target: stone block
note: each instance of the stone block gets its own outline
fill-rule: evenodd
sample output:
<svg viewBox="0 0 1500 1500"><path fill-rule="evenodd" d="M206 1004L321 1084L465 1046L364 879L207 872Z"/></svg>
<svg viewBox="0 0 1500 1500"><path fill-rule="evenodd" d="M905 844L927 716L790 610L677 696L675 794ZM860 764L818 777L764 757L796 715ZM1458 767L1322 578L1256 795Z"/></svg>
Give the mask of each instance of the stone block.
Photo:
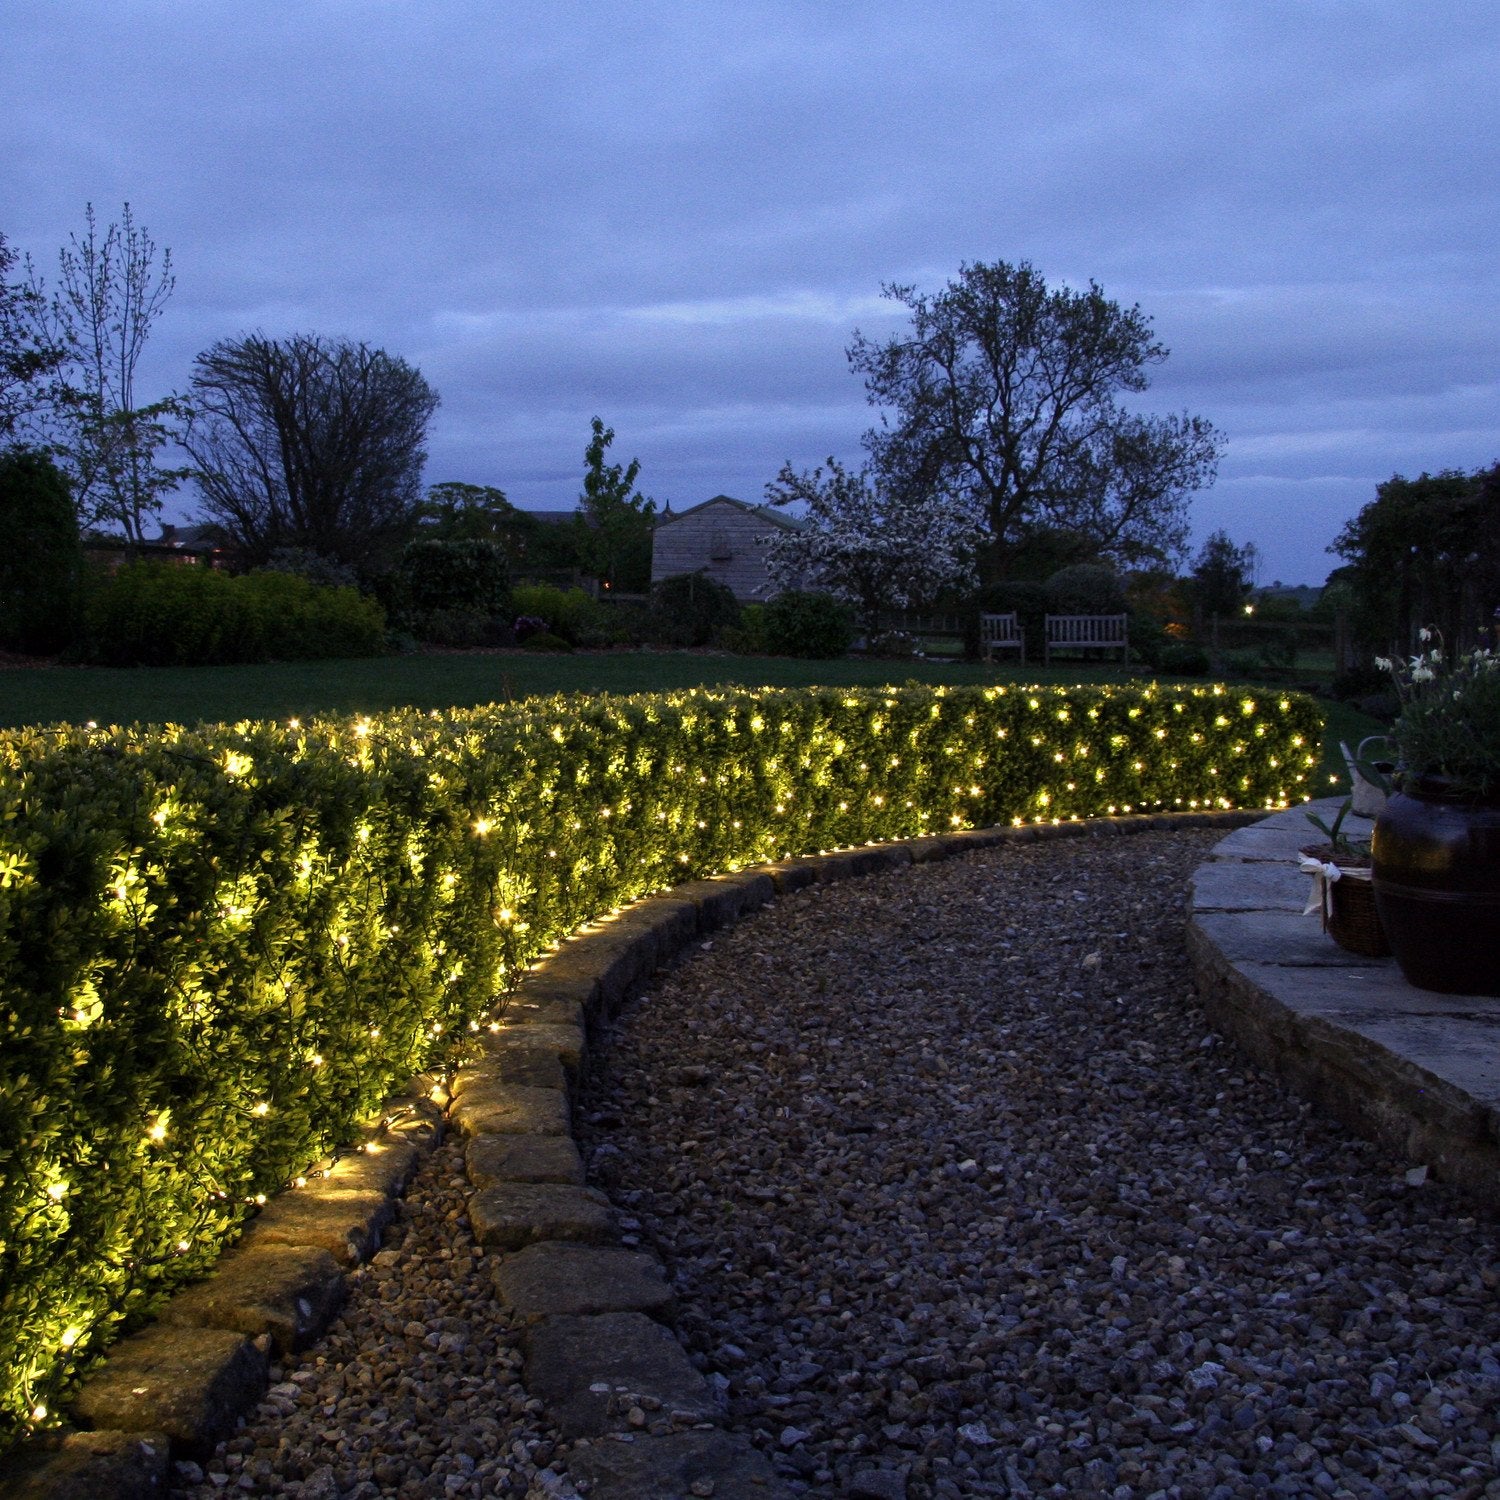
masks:
<svg viewBox="0 0 1500 1500"><path fill-rule="evenodd" d="M567 1456L570 1479L588 1485L589 1500L687 1500L700 1482L711 1485L712 1500L788 1500L796 1492L778 1478L771 1462L744 1438L715 1430L695 1430L672 1435L601 1440L584 1449L575 1449Z"/></svg>
<svg viewBox="0 0 1500 1500"><path fill-rule="evenodd" d="M0 1460L0 1494L12 1500L153 1500L167 1495L169 1486L170 1440L165 1433L104 1431L51 1434L38 1438Z"/></svg>
<svg viewBox="0 0 1500 1500"><path fill-rule="evenodd" d="M541 959L536 968L522 975L511 998L511 1004L566 1004L575 1002L582 1008L585 1020L591 1024L599 1014L601 999L595 955L576 946L576 940L570 940Z"/></svg>
<svg viewBox="0 0 1500 1500"><path fill-rule="evenodd" d="M176 1294L161 1312L161 1322L174 1326L218 1327L254 1337L268 1333L278 1354L304 1349L324 1331L346 1297L345 1278L333 1256L325 1249L267 1243L234 1249L221 1258L211 1277Z"/></svg>
<svg viewBox="0 0 1500 1500"><path fill-rule="evenodd" d="M557 957L575 964L589 966L598 982L597 1013L604 1016L613 1015L634 986L649 977L655 968L659 944L658 935L652 927L615 920L582 931L569 940Z"/></svg>
<svg viewBox="0 0 1500 1500"><path fill-rule="evenodd" d="M541 1242L505 1257L495 1274L495 1283L503 1299L526 1323L546 1317L635 1311L668 1318L675 1307L675 1296L658 1263L649 1255L624 1249L596 1247L560 1242Z"/></svg>
<svg viewBox="0 0 1500 1500"><path fill-rule="evenodd" d="M446 1116L442 1107L426 1096L391 1101L388 1111L390 1122L386 1129L389 1138L410 1142L421 1154L429 1151L442 1141L446 1127Z"/></svg>
<svg viewBox="0 0 1500 1500"><path fill-rule="evenodd" d="M508 998L496 1016L501 1023L522 1022L549 1025L564 1025L586 1030L588 1018L582 1003L575 999L563 997L553 998L542 996L535 998L522 998L518 993Z"/></svg>
<svg viewBox="0 0 1500 1500"><path fill-rule="evenodd" d="M181 1328L155 1324L111 1347L103 1364L85 1380L73 1403L73 1416L87 1426L129 1433L160 1431L194 1456L206 1455L220 1438L233 1429L237 1418L256 1404L268 1386L267 1356L243 1335L223 1329Z"/></svg>
<svg viewBox="0 0 1500 1500"><path fill-rule="evenodd" d="M368 1258L380 1244L380 1236L394 1215L394 1199L380 1191L347 1189L336 1186L333 1178L312 1179L305 1187L287 1191L272 1199L250 1224L242 1241L246 1245L276 1244L323 1248L342 1264L355 1264Z"/></svg>
<svg viewBox="0 0 1500 1500"><path fill-rule="evenodd" d="M480 1043L485 1058L499 1060L504 1070L518 1054L545 1052L557 1057L571 1080L576 1080L586 1060L587 1044L584 1027L546 1023L522 1017L507 1018L500 1021L498 1030L487 1032ZM462 1084L456 1080L455 1093L462 1093Z"/></svg>
<svg viewBox="0 0 1500 1500"><path fill-rule="evenodd" d="M531 1135L568 1135L571 1129L571 1117L566 1091L508 1084L492 1079L484 1082L473 1081L452 1106L451 1117L454 1124L468 1136L489 1133Z"/></svg>
<svg viewBox="0 0 1500 1500"><path fill-rule="evenodd" d="M469 1199L468 1213L477 1241L489 1248L512 1251L538 1241L563 1241L599 1244L610 1240L616 1226L609 1198L595 1189L569 1184L545 1183L498 1183L475 1191Z"/></svg>
<svg viewBox="0 0 1500 1500"><path fill-rule="evenodd" d="M478 1190L500 1183L552 1183L584 1185L585 1175L579 1151L571 1137L563 1135L546 1136L483 1134L471 1138L466 1150L467 1175L473 1186Z"/></svg>
<svg viewBox="0 0 1500 1500"><path fill-rule="evenodd" d="M645 1396L659 1401L667 1414L682 1414L694 1421L714 1421L721 1415L713 1394L672 1333L641 1313L626 1312L583 1317L550 1317L527 1330L524 1379L529 1393L546 1403L548 1417L559 1425L565 1438L597 1437L609 1431L624 1429L631 1398Z"/></svg>
<svg viewBox="0 0 1500 1500"><path fill-rule="evenodd" d="M777 895L785 895L803 889L816 883L816 872L805 860L789 859L760 867L762 872L771 879Z"/></svg>
<svg viewBox="0 0 1500 1500"><path fill-rule="evenodd" d="M741 873L714 877L688 882L673 888L672 897L692 902L698 913L698 928L700 932L709 932L731 924L750 911L758 909L775 898L776 887L770 875L762 871L749 871Z"/></svg>
<svg viewBox="0 0 1500 1500"><path fill-rule="evenodd" d="M324 1177L310 1181L308 1190L315 1192L369 1192L394 1197L403 1193L415 1174L423 1155L416 1142L398 1135L376 1137L361 1147L340 1157Z"/></svg>

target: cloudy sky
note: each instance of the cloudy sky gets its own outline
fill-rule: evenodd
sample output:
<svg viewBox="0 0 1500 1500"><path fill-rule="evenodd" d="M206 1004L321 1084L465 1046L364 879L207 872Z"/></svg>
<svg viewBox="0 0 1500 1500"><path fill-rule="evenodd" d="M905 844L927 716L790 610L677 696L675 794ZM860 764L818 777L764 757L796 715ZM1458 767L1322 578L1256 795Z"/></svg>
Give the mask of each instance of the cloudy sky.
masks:
<svg viewBox="0 0 1500 1500"><path fill-rule="evenodd" d="M405 356L441 393L426 477L496 485L532 508L573 504L592 415L616 428L615 458L640 457L642 489L679 509L723 491L756 502L783 460L855 459L872 414L843 354L852 333L898 329L882 283L938 289L967 261L1029 260L1047 277L1139 304L1170 351L1143 405L1207 416L1228 438L1217 484L1193 502L1195 541L1219 527L1262 551L1261 581L1320 582L1335 562L1323 549L1385 477L1500 460L1500 15L1469 0L1182 0L927 0L717 0L522 4L475 0L4 0L0 8L0 231L48 272L90 200L106 223L124 202L174 258L178 284L142 367L148 398L186 386L196 352L245 332L343 334Z"/></svg>

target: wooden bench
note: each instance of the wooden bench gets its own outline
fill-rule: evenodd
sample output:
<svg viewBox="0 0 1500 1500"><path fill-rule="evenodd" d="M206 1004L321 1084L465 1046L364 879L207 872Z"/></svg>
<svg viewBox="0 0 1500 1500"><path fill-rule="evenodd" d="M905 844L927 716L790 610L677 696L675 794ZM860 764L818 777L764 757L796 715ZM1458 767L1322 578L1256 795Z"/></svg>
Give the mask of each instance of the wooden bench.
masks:
<svg viewBox="0 0 1500 1500"><path fill-rule="evenodd" d="M1045 617L1044 661L1049 664L1052 650L1120 650L1122 662L1129 661L1128 616L1124 614L1110 615L1049 615Z"/></svg>
<svg viewBox="0 0 1500 1500"><path fill-rule="evenodd" d="M1016 650L1021 664L1025 664L1025 649L1024 632L1020 626L1016 612L1003 613L981 613L980 618L980 636L982 653L987 660L993 661L997 650Z"/></svg>

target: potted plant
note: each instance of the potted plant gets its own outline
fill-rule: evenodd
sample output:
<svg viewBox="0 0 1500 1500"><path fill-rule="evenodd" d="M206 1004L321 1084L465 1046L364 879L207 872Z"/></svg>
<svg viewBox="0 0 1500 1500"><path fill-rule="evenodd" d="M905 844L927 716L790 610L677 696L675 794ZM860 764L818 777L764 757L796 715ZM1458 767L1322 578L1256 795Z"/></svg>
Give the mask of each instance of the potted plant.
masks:
<svg viewBox="0 0 1500 1500"><path fill-rule="evenodd" d="M1304 914L1320 912L1324 930L1341 948L1366 956L1383 957L1391 953L1375 905L1370 841L1345 832L1344 823L1354 806L1354 795L1346 797L1330 825L1315 813L1306 813L1309 822L1324 835L1324 841L1302 847L1301 869L1312 877L1312 891Z"/></svg>
<svg viewBox="0 0 1500 1500"><path fill-rule="evenodd" d="M1500 655L1482 648L1448 662L1439 633L1423 629L1419 638L1424 649L1407 663L1380 661L1393 677L1403 706L1390 734L1396 757L1395 789L1376 819L1372 842L1374 890L1382 924L1403 974L1414 986L1443 992L1500 995Z"/></svg>

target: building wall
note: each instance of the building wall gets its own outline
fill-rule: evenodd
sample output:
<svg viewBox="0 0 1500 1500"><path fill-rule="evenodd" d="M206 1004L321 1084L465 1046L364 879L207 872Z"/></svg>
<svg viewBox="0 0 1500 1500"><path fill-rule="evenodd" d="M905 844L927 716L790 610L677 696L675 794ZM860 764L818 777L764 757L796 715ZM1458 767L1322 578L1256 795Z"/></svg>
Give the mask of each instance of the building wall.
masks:
<svg viewBox="0 0 1500 1500"><path fill-rule="evenodd" d="M715 499L657 526L654 534L652 576L653 583L668 577L700 571L715 581L729 587L740 603L762 602L780 591L767 569L765 548L760 539L780 534L781 526L753 510Z"/></svg>

